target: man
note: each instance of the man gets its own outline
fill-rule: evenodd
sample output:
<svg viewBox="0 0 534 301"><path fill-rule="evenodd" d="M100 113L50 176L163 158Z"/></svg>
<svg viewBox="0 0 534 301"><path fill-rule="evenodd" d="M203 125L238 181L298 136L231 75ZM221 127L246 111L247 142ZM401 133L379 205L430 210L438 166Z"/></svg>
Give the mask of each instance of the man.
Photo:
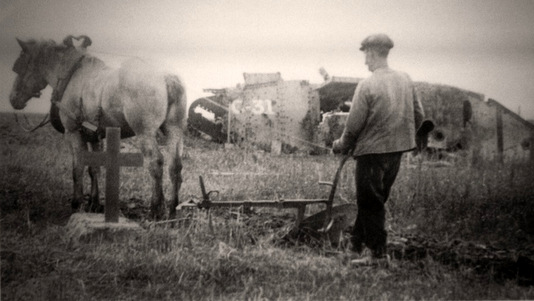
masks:
<svg viewBox="0 0 534 301"><path fill-rule="evenodd" d="M407 74L389 68L387 57L394 43L386 34L376 34L363 39L360 50L365 53L365 63L373 74L360 82L357 86L343 134L333 145L334 153L348 154L351 150L357 162L355 173L358 210L356 222L352 234L352 251L362 253L364 243L371 251L371 256L351 261L355 264L368 264L387 260L386 248L387 236L385 228L385 204L400 167L402 153L416 148L415 137L416 130L422 122L424 114L420 103L416 96L413 83Z"/></svg>

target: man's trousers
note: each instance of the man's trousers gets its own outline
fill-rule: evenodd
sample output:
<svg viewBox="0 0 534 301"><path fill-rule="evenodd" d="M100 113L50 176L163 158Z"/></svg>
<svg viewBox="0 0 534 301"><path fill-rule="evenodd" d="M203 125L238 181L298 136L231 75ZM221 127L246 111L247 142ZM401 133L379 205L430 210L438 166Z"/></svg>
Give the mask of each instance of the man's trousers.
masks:
<svg viewBox="0 0 534 301"><path fill-rule="evenodd" d="M357 162L355 171L357 206L358 204L358 210L356 222L352 234L352 244L353 251L360 253L363 249L363 243L372 251L373 256L378 258L386 255L387 233L385 229L385 204L389 196L390 190L395 180L400 167L402 152L394 152L396 153L375 154L363 155L356 158Z"/></svg>

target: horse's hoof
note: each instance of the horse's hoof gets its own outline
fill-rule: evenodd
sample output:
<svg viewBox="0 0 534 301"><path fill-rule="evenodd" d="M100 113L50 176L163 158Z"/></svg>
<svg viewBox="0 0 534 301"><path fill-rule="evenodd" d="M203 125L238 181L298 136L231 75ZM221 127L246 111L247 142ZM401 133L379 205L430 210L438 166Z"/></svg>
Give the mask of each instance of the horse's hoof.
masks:
<svg viewBox="0 0 534 301"><path fill-rule="evenodd" d="M176 219L177 213L176 215L176 210L170 210L168 219L171 220Z"/></svg>
<svg viewBox="0 0 534 301"><path fill-rule="evenodd" d="M79 211L82 203L82 201L72 199L71 202L71 208L73 213L75 213Z"/></svg>
<svg viewBox="0 0 534 301"><path fill-rule="evenodd" d="M154 221L155 220L163 220L165 215L162 211L158 210L151 210L151 215Z"/></svg>
<svg viewBox="0 0 534 301"><path fill-rule="evenodd" d="M98 204L92 204L90 207L90 212L97 213L104 213L104 206L100 204L96 203Z"/></svg>

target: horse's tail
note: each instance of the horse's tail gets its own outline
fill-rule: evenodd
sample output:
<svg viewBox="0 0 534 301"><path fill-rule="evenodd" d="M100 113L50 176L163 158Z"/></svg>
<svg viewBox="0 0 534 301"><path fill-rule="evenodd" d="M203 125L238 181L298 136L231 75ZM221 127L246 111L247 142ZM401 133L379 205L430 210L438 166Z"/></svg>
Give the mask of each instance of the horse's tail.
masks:
<svg viewBox="0 0 534 301"><path fill-rule="evenodd" d="M167 116L164 124L178 125L180 128L185 129L187 120L187 100L185 88L182 82L178 76L170 74L165 76L166 87L168 96Z"/></svg>

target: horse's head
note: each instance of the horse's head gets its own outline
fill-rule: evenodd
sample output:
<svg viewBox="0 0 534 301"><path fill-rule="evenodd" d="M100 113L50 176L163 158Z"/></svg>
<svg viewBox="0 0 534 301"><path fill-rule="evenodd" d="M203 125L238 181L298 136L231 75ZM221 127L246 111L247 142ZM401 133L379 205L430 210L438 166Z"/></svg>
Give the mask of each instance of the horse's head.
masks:
<svg viewBox="0 0 534 301"><path fill-rule="evenodd" d="M12 69L17 75L10 96L10 101L13 107L18 110L23 109L28 101L33 97L39 97L41 93L39 92L47 86L47 82L40 66L42 58L40 54L41 44L33 40L25 42L17 39L18 42L22 49L22 50Z"/></svg>
<svg viewBox="0 0 534 301"><path fill-rule="evenodd" d="M17 40L22 50L12 69L17 75L15 82L10 95L10 102L15 109L23 109L31 98L40 96L40 91L45 88L48 84L54 85L58 79L63 78L72 65L83 53L88 46L92 43L90 38L84 35L76 37L69 35L63 40L63 44L58 45L53 41L37 41L33 40L25 41ZM78 47L74 46L73 39L81 43Z"/></svg>

